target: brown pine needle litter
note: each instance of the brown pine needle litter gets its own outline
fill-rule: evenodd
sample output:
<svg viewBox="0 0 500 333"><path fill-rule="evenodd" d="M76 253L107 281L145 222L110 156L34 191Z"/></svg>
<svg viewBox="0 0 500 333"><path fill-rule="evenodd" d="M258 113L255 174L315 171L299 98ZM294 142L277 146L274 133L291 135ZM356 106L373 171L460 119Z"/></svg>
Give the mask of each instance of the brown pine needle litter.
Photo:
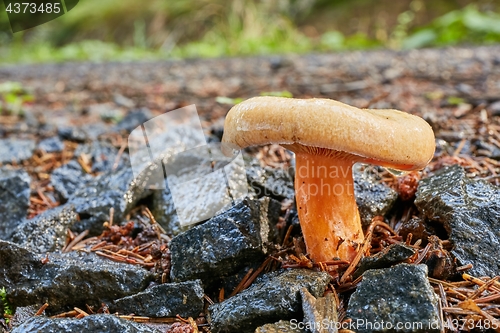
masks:
<svg viewBox="0 0 500 333"><path fill-rule="evenodd" d="M110 221L104 223L104 230L102 234L96 237L84 238L89 234L87 230L76 236L70 234L67 240L67 244L62 251L67 252L74 250L89 252L94 252L98 255L115 261L138 265L148 269L156 268L160 269L162 259L168 261L167 270L169 270L169 258L168 243L169 239L166 235L162 236L164 232L155 221L151 219L152 215L147 208L139 207L131 213L131 216L137 214L146 218L140 219L143 231L133 238L133 233L135 226L135 221L130 221L123 225L113 224L113 209L110 210Z"/></svg>

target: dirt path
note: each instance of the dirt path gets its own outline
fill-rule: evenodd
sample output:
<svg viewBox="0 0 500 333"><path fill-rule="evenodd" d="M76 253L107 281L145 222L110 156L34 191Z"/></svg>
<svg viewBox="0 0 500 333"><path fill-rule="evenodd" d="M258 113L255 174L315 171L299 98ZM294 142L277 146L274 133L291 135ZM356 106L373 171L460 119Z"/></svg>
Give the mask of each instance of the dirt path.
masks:
<svg viewBox="0 0 500 333"><path fill-rule="evenodd" d="M111 101L116 93L130 98L139 106L146 106L155 111L164 111L188 104L196 104L199 110L210 118L217 118L225 113L229 107L214 102L216 96L247 97L263 92L288 90L298 97L327 97L341 100L361 107L392 107L411 112L438 112L434 96L456 96L474 104L497 101L500 97L500 46L417 50L405 52L381 51L295 56L286 56L131 63L72 63L0 67L0 81L19 81L35 91L38 103L58 110L68 104L78 107Z"/></svg>
<svg viewBox="0 0 500 333"><path fill-rule="evenodd" d="M17 81L34 94L35 100L29 107L41 124L78 126L101 122L105 116L118 110L122 116L130 110L139 107L146 107L158 114L194 103L204 119L203 126L207 129L227 113L231 105L218 103L216 97L248 98L266 92L289 91L296 97L328 97L363 108L395 108L420 115L430 123L438 139L434 162L439 168L443 164L462 164L472 177L487 179L500 185L500 95L500 46L485 46L474 48L454 48L417 50L404 52L382 51L264 57L238 58L131 63L72 63L0 67L0 81ZM17 119L8 119L10 131L5 129L4 136L18 133ZM222 123L216 125L221 129Z"/></svg>

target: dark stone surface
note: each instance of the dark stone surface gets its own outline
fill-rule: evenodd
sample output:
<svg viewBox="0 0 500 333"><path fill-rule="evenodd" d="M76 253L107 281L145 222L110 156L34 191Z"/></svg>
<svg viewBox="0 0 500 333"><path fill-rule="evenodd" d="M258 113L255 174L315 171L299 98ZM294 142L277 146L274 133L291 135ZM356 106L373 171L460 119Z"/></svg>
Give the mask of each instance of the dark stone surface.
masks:
<svg viewBox="0 0 500 333"><path fill-rule="evenodd" d="M14 306L24 306L48 302L50 306L46 311L53 314L59 311L65 311L76 306L84 309L86 304L100 307L101 302L108 303L115 299L131 295L144 290L153 278L152 273L133 265L119 263L106 259L102 259L93 253L81 253L73 252L61 254L52 253L48 255L48 263L42 264L45 255L37 255L13 243L0 241L0 264L3 268L0 272L0 284L6 288L8 301Z"/></svg>
<svg viewBox="0 0 500 333"><path fill-rule="evenodd" d="M249 271L251 269L254 271L258 269L262 265L262 261L256 261L254 262L246 263L246 265L233 274L228 276L222 277L220 281L220 288L224 288L226 294L231 294L240 283ZM209 294L210 297L217 299L218 294Z"/></svg>
<svg viewBox="0 0 500 333"><path fill-rule="evenodd" d="M84 172L80 164L75 160L71 160L66 164L54 170L51 175L51 183L55 189L64 200L69 199L79 188L83 186L90 181L94 177Z"/></svg>
<svg viewBox="0 0 500 333"><path fill-rule="evenodd" d="M203 296L204 294L200 279L196 281L189 281L178 283L170 283L162 284L149 288L142 292L116 300L110 308L112 312L119 312L123 314L128 314L133 313L136 315L152 317L174 317L178 315L185 318L190 317L196 318L202 312L204 304Z"/></svg>
<svg viewBox="0 0 500 333"><path fill-rule="evenodd" d="M26 220L19 224L13 232L10 238L11 241L24 247L35 253L43 254L60 250L64 247L66 240L67 229L72 227L78 221L78 217L73 206L70 205L66 206L60 206L46 211L32 219Z"/></svg>
<svg viewBox="0 0 500 333"><path fill-rule="evenodd" d="M428 219L440 222L449 234L449 239L453 245L451 252L458 260L460 265L473 264L470 274L481 276L495 276L500 274L500 262L497 255L500 251L500 188L483 181L474 181L467 178L462 167L455 165L444 168L435 175L426 179L421 180L416 196L415 204Z"/></svg>
<svg viewBox="0 0 500 333"><path fill-rule="evenodd" d="M4 164L6 163L10 164L13 160L18 163L31 158L35 149L36 144L34 140L24 139L0 139L0 163Z"/></svg>
<svg viewBox="0 0 500 333"><path fill-rule="evenodd" d="M170 249L172 257L171 276L172 281L182 281L198 279L202 279L205 284L221 277L235 273L250 262L262 260L267 251L265 244L272 237L270 233L271 227L276 221L269 220L266 204L259 201L246 198L227 211L212 218L208 221L174 237L171 242Z"/></svg>
<svg viewBox="0 0 500 333"><path fill-rule="evenodd" d="M40 137L48 137L57 136L57 127L53 124L44 122L39 125L37 129L37 132Z"/></svg>
<svg viewBox="0 0 500 333"><path fill-rule="evenodd" d="M259 326L277 321L281 319L291 319L301 314L301 304L300 289L305 288L315 297L322 296L326 287L330 280L330 275L325 272L316 272L304 269L293 269L276 276L272 274L269 279L263 279L259 282L255 282L252 286L236 295L220 303L215 304L209 307L209 317L211 324L212 332L216 333L225 332L252 332Z"/></svg>
<svg viewBox="0 0 500 333"><path fill-rule="evenodd" d="M88 135L84 129L80 127L74 126L62 126L58 128L58 133L59 137L65 140L67 140L77 142L84 142L89 139Z"/></svg>
<svg viewBox="0 0 500 333"><path fill-rule="evenodd" d="M353 278L356 278L362 274L367 270L371 269L386 268L399 263L403 261L408 259L416 253L415 249L402 243L397 243L389 246L382 251L372 256L362 258L359 265L358 269L354 272Z"/></svg>
<svg viewBox="0 0 500 333"><path fill-rule="evenodd" d="M433 235L428 238L428 250L420 263L425 264L428 268L428 276L439 280L446 281L450 280L454 281L462 279L462 272L457 271L457 261L446 249L443 245L443 241L438 237Z"/></svg>
<svg viewBox="0 0 500 333"><path fill-rule="evenodd" d="M101 121L96 123L84 123L80 125L76 126L70 125L59 126L57 132L58 136L62 139L80 143L89 142L98 139L102 134L109 133L109 126Z"/></svg>
<svg viewBox="0 0 500 333"><path fill-rule="evenodd" d="M486 152L486 154L479 154L481 155L485 155L491 158L496 160L500 160L500 148L490 143L481 140L478 140L474 141L475 146L476 144L477 149Z"/></svg>
<svg viewBox="0 0 500 333"><path fill-rule="evenodd" d="M332 292L327 294L323 297L314 297L306 288L302 288L300 291L302 302L302 307L304 315L304 319L303 322L307 330L313 333L337 333L338 318L337 309L338 305L336 303L335 297Z"/></svg>
<svg viewBox="0 0 500 333"><path fill-rule="evenodd" d="M438 307L438 298L427 278L427 266L421 265L400 264L390 268L369 270L363 274L363 278L349 300L347 315L354 322L354 331L361 333L380 332L396 332L396 325L403 325L397 332L410 332L414 333L421 332L440 332L440 321ZM405 324L411 328L405 328Z"/></svg>
<svg viewBox="0 0 500 333"><path fill-rule="evenodd" d="M42 150L48 153L60 152L64 150L64 144L62 140L58 137L54 137L46 138L38 143L37 149Z"/></svg>
<svg viewBox="0 0 500 333"><path fill-rule="evenodd" d="M290 321L281 320L277 322L270 324L266 324L257 328L254 333L306 333L306 331L298 328L298 323L299 321L290 322Z"/></svg>
<svg viewBox="0 0 500 333"><path fill-rule="evenodd" d="M190 226L181 226L181 224L176 210L171 191L168 187L168 183L165 179L165 189L153 190L151 200L150 209L156 220L164 229L168 234L175 235L179 234L180 232L188 230Z"/></svg>
<svg viewBox="0 0 500 333"><path fill-rule="evenodd" d="M22 324L12 330L12 333L57 333L80 332L95 332L118 333L161 333L159 331L140 323L136 323L132 321L121 319L113 315L98 314L87 316L81 319L69 318L50 318L43 316L32 317Z"/></svg>
<svg viewBox="0 0 500 333"><path fill-rule="evenodd" d="M112 206L114 209L114 222L121 222L125 214L136 205L139 200L148 196L151 192L138 184L135 179L130 167L124 166L117 170L106 172L94 178L83 187L81 187L69 198L68 203L74 205L76 212L80 215L81 223L77 224L73 230L80 232L86 229L90 229L92 234L100 233L102 230L102 223L109 220L109 211Z"/></svg>
<svg viewBox="0 0 500 333"><path fill-rule="evenodd" d="M258 198L267 196L277 200L281 200L286 198L290 199L294 199L295 194L294 191L294 183L292 178L287 170L280 168L276 168L266 167L262 168L257 160L253 160L247 164L246 169L248 182L254 189Z"/></svg>
<svg viewBox="0 0 500 333"><path fill-rule="evenodd" d="M154 191L151 210L160 225L169 233L175 235L184 230L188 229L190 225L207 220L219 213L230 208L234 201L246 196L249 190L245 174L245 167L242 159L233 162L233 158L224 156L220 150L220 144L214 143L173 154L163 160L167 178L165 182L165 189Z"/></svg>
<svg viewBox="0 0 500 333"><path fill-rule="evenodd" d="M13 328L14 327L18 326L25 322L36 314L40 307L39 305L33 305L29 306L22 306L16 307L14 315L12 317L9 321ZM45 314L45 310L42 314L43 315Z"/></svg>
<svg viewBox="0 0 500 333"><path fill-rule="evenodd" d="M149 109L145 108L142 108L137 110L129 112L121 121L114 126L113 130L119 132L124 131L129 133L137 127L141 125L145 122L153 118L153 115Z"/></svg>
<svg viewBox="0 0 500 333"><path fill-rule="evenodd" d="M397 192L379 181L376 176L367 169L363 171L360 171L358 166L353 167L354 189L356 199L362 223L365 226L369 225L374 216L383 216L391 209L398 197Z"/></svg>
<svg viewBox="0 0 500 333"><path fill-rule="evenodd" d="M439 230L444 228L437 222L429 221L419 217L414 217L402 223L399 233L405 240L411 232L412 236L412 239L415 240L421 239L424 246L427 244L427 239L432 235L436 235L442 233L443 230Z"/></svg>
<svg viewBox="0 0 500 333"><path fill-rule="evenodd" d="M6 167L4 167L0 169L0 239L6 239L20 222L26 217L28 208L30 203L30 177L23 169L13 169Z"/></svg>
<svg viewBox="0 0 500 333"><path fill-rule="evenodd" d="M112 171L115 160L118 154L118 149L117 149L109 143L101 141L95 141L85 144L79 145L75 151L74 155L77 157L83 154L87 155L90 159L91 171L94 173L98 173L106 171ZM128 154L121 154L117 164L118 166L126 165L129 161Z"/></svg>

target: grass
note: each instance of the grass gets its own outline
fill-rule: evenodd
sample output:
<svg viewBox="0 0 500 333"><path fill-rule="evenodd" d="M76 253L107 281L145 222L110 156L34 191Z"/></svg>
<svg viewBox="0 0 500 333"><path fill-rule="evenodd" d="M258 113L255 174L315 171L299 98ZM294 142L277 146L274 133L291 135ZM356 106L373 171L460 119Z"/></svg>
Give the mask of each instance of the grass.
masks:
<svg viewBox="0 0 500 333"><path fill-rule="evenodd" d="M146 7L132 0L110 0L94 1L81 2L70 12L58 19L28 31L15 34L0 33L0 64L14 63L53 62L86 60L93 61L122 61L275 54L340 51L379 48L404 49L463 44L484 44L500 42L500 15L492 10L483 10L474 5L451 11L424 24L418 25L425 3L421 0L411 0L405 10L396 15L394 26L376 29L376 34L369 34L372 28L360 29L352 33L340 26L328 25L321 31L322 22L318 22L316 27L309 22L326 6L319 0L306 0L300 1L286 0L278 2L272 1L228 0L204 1L181 0L174 2L151 0ZM7 23L5 15L0 15L0 28L5 28Z"/></svg>
<svg viewBox="0 0 500 333"><path fill-rule="evenodd" d="M30 102L34 100L34 96L30 93L18 82L7 81L0 83L0 114L13 114L22 115L23 111L22 107L25 102Z"/></svg>
<svg viewBox="0 0 500 333"><path fill-rule="evenodd" d="M0 303L2 303L3 309L4 314L2 314L2 318L4 315L9 315L9 316L14 314L14 312L7 298L7 292L4 286L3 288L0 288ZM7 318L6 317L5 321L8 325L9 322L9 319Z"/></svg>

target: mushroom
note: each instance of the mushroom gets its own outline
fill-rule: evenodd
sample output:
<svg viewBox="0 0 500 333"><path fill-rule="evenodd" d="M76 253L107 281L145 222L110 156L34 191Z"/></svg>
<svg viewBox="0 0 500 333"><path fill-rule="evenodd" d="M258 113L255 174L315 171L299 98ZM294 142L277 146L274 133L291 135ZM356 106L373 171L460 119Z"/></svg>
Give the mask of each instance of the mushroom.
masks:
<svg viewBox="0 0 500 333"><path fill-rule="evenodd" d="M222 141L226 147L237 148L276 143L294 152L296 157L295 186L296 201L299 218L309 258L316 262L324 262L336 259L351 261L356 254L358 245L363 242L364 237L354 193L354 183L352 173L353 164L358 162L369 163L404 171L418 170L424 168L434 155L435 141L432 129L422 118L396 110L376 109L361 109L328 99L298 99L275 97L255 97L234 106L226 116Z"/></svg>

